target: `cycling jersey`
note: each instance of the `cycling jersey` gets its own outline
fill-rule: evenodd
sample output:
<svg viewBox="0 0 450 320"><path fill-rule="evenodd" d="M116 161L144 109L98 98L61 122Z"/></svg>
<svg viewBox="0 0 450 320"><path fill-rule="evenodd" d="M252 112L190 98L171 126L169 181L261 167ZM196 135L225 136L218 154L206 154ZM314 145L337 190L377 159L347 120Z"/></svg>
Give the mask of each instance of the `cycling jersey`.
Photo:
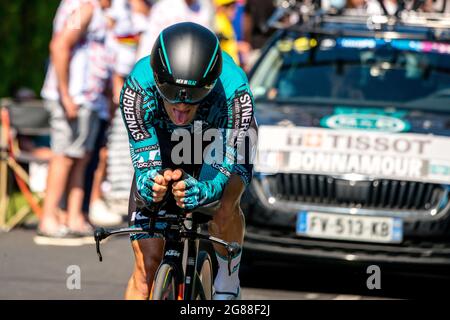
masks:
<svg viewBox="0 0 450 320"><path fill-rule="evenodd" d="M189 125L180 127L172 123L166 112L162 98L157 90L150 63L150 57L148 56L138 61L125 83L121 93L120 104L123 119L128 131L131 157L136 177L136 189L147 202L152 203L152 191L149 182L162 168L183 169L192 176L187 181L188 187L192 187L189 192L198 194L197 198L185 204L186 208L190 209L219 199L231 173L237 173L247 186L250 182L252 174L252 161L256 143L255 139L257 126L253 114L254 102L245 73L236 65L228 54L223 53L223 65L222 72L212 91L200 104L193 122ZM206 156L198 163L195 142L197 132L206 133L208 129L220 129L220 142L223 146L221 155L213 154ZM185 132L190 132L193 152L190 156L182 155L183 160L181 163L174 160L173 151L179 146ZM201 141L201 155L203 156L206 144L210 141ZM223 161L211 161L212 157ZM245 144L250 151L241 147ZM183 129L181 136L178 129ZM253 134L249 139L248 132ZM220 152L218 147L214 152ZM246 145L250 141L251 146Z"/></svg>

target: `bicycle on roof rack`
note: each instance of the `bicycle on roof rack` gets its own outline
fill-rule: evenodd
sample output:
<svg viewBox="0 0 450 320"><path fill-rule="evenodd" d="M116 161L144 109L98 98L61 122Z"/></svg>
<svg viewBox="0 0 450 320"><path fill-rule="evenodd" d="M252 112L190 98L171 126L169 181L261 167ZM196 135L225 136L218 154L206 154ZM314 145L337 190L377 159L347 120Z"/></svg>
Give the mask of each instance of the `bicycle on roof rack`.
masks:
<svg viewBox="0 0 450 320"><path fill-rule="evenodd" d="M200 233L200 227L212 219L212 215L218 207L219 200L210 204L197 208L191 213L187 213L180 209L172 212L160 211L161 205L156 208L141 206L142 213L150 218L149 228L129 228L111 229L97 228L94 233L97 253L101 262L102 260L100 245L101 240L113 235L130 234L139 234L162 235L165 241L162 260L156 272L149 300L211 300L213 293L213 267L211 257L207 251L199 249L200 239L224 246L228 254L228 268L231 275L231 258L241 251L241 247L237 242L230 243L209 235ZM158 222L164 223L164 227L160 229L155 227Z"/></svg>
<svg viewBox="0 0 450 320"><path fill-rule="evenodd" d="M275 2L277 8L274 13L268 20L266 24L266 28L284 29L291 28L300 28L304 31L318 31L325 23L366 25L369 31L396 31L395 28L404 26L411 27L424 28L431 31L429 37L444 40L450 40L450 13L445 13L447 2L442 0L442 7L436 12L420 12L416 10L424 3L424 0L399 0L397 11L393 14L389 14L382 0L377 0L383 13L378 15L362 14L351 14L352 9L337 9L332 7L324 8L321 0L279 0ZM287 20L286 17L292 17Z"/></svg>

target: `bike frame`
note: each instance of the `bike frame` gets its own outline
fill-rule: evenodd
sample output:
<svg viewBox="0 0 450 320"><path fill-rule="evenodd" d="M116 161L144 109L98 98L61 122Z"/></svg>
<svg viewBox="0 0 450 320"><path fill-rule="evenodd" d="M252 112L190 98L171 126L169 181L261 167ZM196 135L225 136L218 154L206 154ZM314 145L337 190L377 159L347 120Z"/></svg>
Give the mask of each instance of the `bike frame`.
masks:
<svg viewBox="0 0 450 320"><path fill-rule="evenodd" d="M168 264L172 266L176 273L176 290L178 301L181 297L184 300L191 300L195 299L194 295L197 283L196 282L197 259L199 251L199 242L196 231L199 225L193 220L191 228L184 232L180 230L182 227L176 224L168 224L163 233L165 241L163 256L160 266L164 264ZM183 259L186 255L186 268L183 267ZM186 248L188 252L184 252Z"/></svg>
<svg viewBox="0 0 450 320"><path fill-rule="evenodd" d="M201 224L197 218L197 216L204 214L201 211L190 214L187 218L184 213L178 214L169 214L165 213L162 217L153 213L149 214L150 220L149 228L124 228L112 230L107 230L103 228L99 228L94 231L97 253L101 262L102 256L100 250L100 241L112 235L127 234L151 234L149 235L159 234L164 237L165 242L162 260L155 275L155 279L161 265L168 264L174 268L176 276L175 279L177 299L191 300L196 298L194 295L199 284L202 291L203 289L202 285L196 282L197 261L199 250L199 244L200 240L205 240L219 244L225 247L228 253L228 262L229 272L231 275L231 258L241 250L240 244L234 243L230 243L215 237L199 233L198 230ZM165 222L166 226L161 231L155 228L157 222ZM185 272L183 266L183 259L186 255L186 267Z"/></svg>

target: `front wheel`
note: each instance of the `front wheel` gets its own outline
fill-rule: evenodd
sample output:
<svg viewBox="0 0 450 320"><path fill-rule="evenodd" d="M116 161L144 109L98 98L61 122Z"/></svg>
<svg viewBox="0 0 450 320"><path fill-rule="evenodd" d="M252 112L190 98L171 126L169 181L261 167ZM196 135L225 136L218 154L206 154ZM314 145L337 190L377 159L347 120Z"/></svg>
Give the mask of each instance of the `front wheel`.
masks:
<svg viewBox="0 0 450 320"><path fill-rule="evenodd" d="M177 290L176 271L171 265L167 264L162 264L158 269L156 273L150 297L150 300L177 300Z"/></svg>
<svg viewBox="0 0 450 320"><path fill-rule="evenodd" d="M196 278L197 282L195 287L196 289L194 293L194 300L212 300L214 275L213 274L213 266L211 258L209 254L205 251L201 251L198 256L197 261L197 267Z"/></svg>

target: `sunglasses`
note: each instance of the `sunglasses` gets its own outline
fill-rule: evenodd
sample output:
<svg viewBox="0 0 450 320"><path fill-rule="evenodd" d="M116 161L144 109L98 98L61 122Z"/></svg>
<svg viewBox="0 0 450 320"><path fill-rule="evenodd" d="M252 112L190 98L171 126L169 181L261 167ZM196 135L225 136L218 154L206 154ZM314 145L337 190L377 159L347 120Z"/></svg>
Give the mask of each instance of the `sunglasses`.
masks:
<svg viewBox="0 0 450 320"><path fill-rule="evenodd" d="M215 82L208 86L198 88L194 87L189 87L181 86L173 84L165 83L157 83L157 88L162 97L167 101L173 104L181 103L190 104L197 104L203 100L212 90L214 88Z"/></svg>

